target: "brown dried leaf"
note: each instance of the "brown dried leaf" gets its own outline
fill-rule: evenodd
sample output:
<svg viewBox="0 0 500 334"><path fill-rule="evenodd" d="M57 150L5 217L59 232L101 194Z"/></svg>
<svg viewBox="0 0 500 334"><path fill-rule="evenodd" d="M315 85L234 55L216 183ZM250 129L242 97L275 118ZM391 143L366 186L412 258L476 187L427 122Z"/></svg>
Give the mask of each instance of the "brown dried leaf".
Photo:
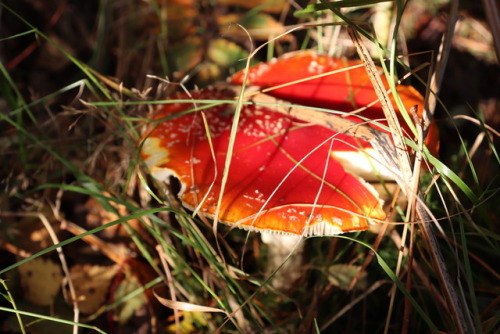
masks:
<svg viewBox="0 0 500 334"><path fill-rule="evenodd" d="M21 285L24 290L24 298L34 304L41 306L48 306L52 305L61 287L63 276L59 265L48 259L47 260L39 257L21 265L18 268L20 275Z"/></svg>
<svg viewBox="0 0 500 334"><path fill-rule="evenodd" d="M78 302L78 306L81 312L87 314L91 314L97 311L101 305L105 302L111 282L111 281L118 271L120 267L119 265L106 266L92 265L76 265L71 268L70 272L73 282Z"/></svg>
<svg viewBox="0 0 500 334"><path fill-rule="evenodd" d="M124 205L111 202L111 204L116 210L118 214L106 210L95 198L91 197L82 207L83 211L86 212L86 221L89 226L93 228L107 224L120 218L130 214ZM124 237L128 237L129 234L121 223L107 228L99 233L100 235L106 238ZM142 228L142 224L136 219L132 219L126 222L135 230L139 232ZM102 194L106 196L110 196L107 192Z"/></svg>

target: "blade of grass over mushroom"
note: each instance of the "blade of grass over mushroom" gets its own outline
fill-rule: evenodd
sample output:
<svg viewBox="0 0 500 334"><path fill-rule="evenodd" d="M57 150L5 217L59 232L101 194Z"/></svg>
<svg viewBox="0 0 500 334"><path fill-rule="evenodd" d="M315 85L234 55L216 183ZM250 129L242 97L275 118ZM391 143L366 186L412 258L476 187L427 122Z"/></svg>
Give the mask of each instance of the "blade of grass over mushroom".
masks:
<svg viewBox="0 0 500 334"><path fill-rule="evenodd" d="M214 234L216 234L217 226L218 221L222 203L224 198L224 194L229 174L232 157L233 154L236 136L239 125L239 121L243 105L243 98L245 87L245 82L241 91L238 97L237 102L232 121L231 126L228 145L227 144L226 156L224 165L223 170L221 183L217 203L214 214L214 224L213 228ZM246 59L245 73L244 77L246 78L250 64L252 58L255 53L255 51ZM251 42L253 42L249 34L244 28L240 26L243 29Z"/></svg>
<svg viewBox="0 0 500 334"><path fill-rule="evenodd" d="M393 105L388 98L385 92L384 84L378 74L375 66L365 47L362 43L359 36L355 30L349 27L348 31L356 47L358 54L364 63L367 72L374 89L382 106L382 110L386 117L391 131L392 137L398 158L400 167L404 178L408 184L412 178L412 172L410 166L410 162L408 153L404 145L404 137L394 109ZM403 190L408 193L407 186L402 184Z"/></svg>
<svg viewBox="0 0 500 334"><path fill-rule="evenodd" d="M212 156L212 159L215 165L216 161L215 150L213 144L210 134L210 129L205 115L202 111L201 115L203 120L203 123L207 137L210 152ZM200 202L200 204L195 208L193 212L193 216L196 216L198 212L209 195L216 181L218 173L218 169L216 168L215 167L214 172L213 180L208 189L205 195Z"/></svg>
<svg viewBox="0 0 500 334"><path fill-rule="evenodd" d="M361 123L356 123L348 119L326 113L331 112L329 109L305 106L300 106L291 104L268 97L264 94L252 95L254 99L246 104L256 103L265 106L272 106L276 110L307 122L311 122L325 126L336 131L340 131L367 141L374 139L373 133ZM440 174L448 178L461 189L464 194L475 203L478 199L472 190L458 175L436 158L438 147L436 144L438 140L432 137L437 135L437 128L429 132L427 145L424 149L423 153L425 158L431 165L435 167ZM405 138L405 143L413 149L418 149L409 138ZM379 127L389 133L389 128L385 126ZM231 100L224 100L223 103L235 103ZM231 79L238 83L238 75ZM361 117L359 117L365 122L369 119ZM179 100L179 102L189 102L189 100ZM209 102L206 99L201 102Z"/></svg>

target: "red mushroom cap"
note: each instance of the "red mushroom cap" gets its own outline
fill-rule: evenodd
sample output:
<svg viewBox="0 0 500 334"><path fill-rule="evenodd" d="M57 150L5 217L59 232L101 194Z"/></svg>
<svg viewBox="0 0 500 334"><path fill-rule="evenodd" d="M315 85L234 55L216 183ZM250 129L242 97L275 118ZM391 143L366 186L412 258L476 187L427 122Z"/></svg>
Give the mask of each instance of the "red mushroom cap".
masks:
<svg viewBox="0 0 500 334"><path fill-rule="evenodd" d="M368 183L350 174L330 155L332 143L336 146L341 135L321 126L306 124L263 107L255 106L244 106L241 112L229 173L218 217L221 221L245 229L301 235L325 235L367 229L369 220L375 222L385 217L378 194ZM167 120L156 122L143 139L141 155L155 177L162 181L172 174L181 180L182 188L179 195L184 205L192 209L201 204L200 213L210 216L215 215L233 119L232 115L233 105L224 104L203 109L210 131L208 137L199 111L175 115L193 108L193 103L170 103L163 106L157 111L156 120L168 116ZM179 94L173 99L201 99L228 100L234 97L233 91L203 90L186 94ZM215 153L215 162L211 152L209 140L211 140Z"/></svg>
<svg viewBox="0 0 500 334"><path fill-rule="evenodd" d="M267 93L278 98L305 105L326 108L343 111L351 111L368 105L378 100L376 93L361 61L335 58L309 50L290 53L268 62L258 64L250 68L247 77L247 84L267 88L284 84L338 70L349 69L336 73L274 89ZM419 105L420 114L423 109L423 97L411 86L397 85L397 91L401 96L407 110L414 105ZM361 114L367 117L373 119L377 116L383 115L380 103L376 103ZM244 69L234 75L229 79L230 83L242 85L244 77ZM382 76L382 80L388 90L389 88L386 78Z"/></svg>
<svg viewBox="0 0 500 334"><path fill-rule="evenodd" d="M378 98L365 69L361 61L340 59L307 50L290 53L269 62L259 64L250 68L247 77L247 84L267 88L283 85L289 83L291 84L268 91L266 93L280 99L308 106L319 107L348 112L364 107L370 106L357 114L385 125L387 123L382 121L385 117L379 101L371 106ZM401 98L406 109L409 110L412 106L417 105L420 119L424 108L424 99L418 91L410 86L398 85L396 89ZM431 152L436 156L439 149L438 130L436 124L431 124L426 144ZM240 71L230 78L229 82L242 85L244 77L244 71ZM291 82L347 68L352 67L345 71L297 83ZM389 88L386 77L380 76L387 90ZM399 112L392 94L390 98L395 109ZM408 135L409 131L403 120L401 124ZM349 117L354 120L363 121L357 117Z"/></svg>

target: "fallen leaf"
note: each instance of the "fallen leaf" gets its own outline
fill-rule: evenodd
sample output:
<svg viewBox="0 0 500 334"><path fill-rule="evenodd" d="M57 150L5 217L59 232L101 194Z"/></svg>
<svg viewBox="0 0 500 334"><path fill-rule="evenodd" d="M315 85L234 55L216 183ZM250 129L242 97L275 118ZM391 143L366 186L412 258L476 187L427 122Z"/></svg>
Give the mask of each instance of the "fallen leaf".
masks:
<svg viewBox="0 0 500 334"><path fill-rule="evenodd" d="M169 334L173 334L182 333L180 334L196 333L197 328L204 328L206 327L208 323L205 317L210 316L206 313L198 312L182 312L182 320L180 321L178 327L175 322L171 324L166 327L166 332ZM197 327L196 324L200 325Z"/></svg>
<svg viewBox="0 0 500 334"><path fill-rule="evenodd" d="M105 266L84 264L86 265L76 265L71 268L70 272L74 285L80 311L85 314L91 314L97 311L101 305L105 302L110 287L111 281L118 271L120 267L119 265Z"/></svg>
<svg viewBox="0 0 500 334"><path fill-rule="evenodd" d="M208 57L212 60L217 64L221 66L227 67L232 66L236 63L240 61L243 67L245 63L240 60L248 57L248 53L237 44L227 40L220 38L211 41L208 50Z"/></svg>
<svg viewBox="0 0 500 334"><path fill-rule="evenodd" d="M137 311L147 303L147 298L145 293L139 293L131 298L127 298L123 303L121 303L117 313L118 322L122 325L126 323L135 313ZM114 300L118 300L124 298L133 293L138 289L143 288L137 277L131 274L126 274L124 279L119 283L114 293Z"/></svg>
<svg viewBox="0 0 500 334"><path fill-rule="evenodd" d="M48 259L44 259L39 257L21 265L18 268L20 275L21 285L24 290L24 298L34 304L41 306L48 306L52 305L61 287L62 281L62 273L59 265Z"/></svg>

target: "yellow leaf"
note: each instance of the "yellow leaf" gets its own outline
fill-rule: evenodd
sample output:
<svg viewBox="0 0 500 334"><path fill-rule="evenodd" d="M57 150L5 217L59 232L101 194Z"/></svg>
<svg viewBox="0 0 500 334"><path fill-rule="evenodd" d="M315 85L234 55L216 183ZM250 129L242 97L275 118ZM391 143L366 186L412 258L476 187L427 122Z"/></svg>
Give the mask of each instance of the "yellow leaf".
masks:
<svg viewBox="0 0 500 334"><path fill-rule="evenodd" d="M214 62L218 65L225 67L229 67L240 61L242 64L243 62L241 60L248 56L248 53L235 43L222 38L218 38L211 41L208 50L208 57Z"/></svg>
<svg viewBox="0 0 500 334"><path fill-rule="evenodd" d="M200 327L205 327L208 323L205 317L210 315L200 312L183 312L183 319L179 323L179 327L174 323L167 326L166 331L169 334L181 333L182 334L188 334L193 333L197 331L197 327L194 325L198 324L198 331Z"/></svg>

